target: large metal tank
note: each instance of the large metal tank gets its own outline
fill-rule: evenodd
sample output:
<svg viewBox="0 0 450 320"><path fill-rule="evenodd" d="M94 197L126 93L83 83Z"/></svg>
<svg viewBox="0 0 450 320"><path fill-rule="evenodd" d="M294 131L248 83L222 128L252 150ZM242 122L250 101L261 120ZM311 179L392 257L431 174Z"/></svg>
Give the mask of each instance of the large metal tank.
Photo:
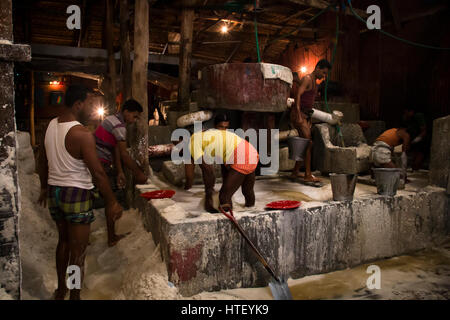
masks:
<svg viewBox="0 0 450 320"><path fill-rule="evenodd" d="M208 66L202 69L200 91L198 97L199 107L211 109L225 109L262 112L281 112L287 109L287 101L292 83L292 73L290 69L280 65L256 63L228 63Z"/></svg>

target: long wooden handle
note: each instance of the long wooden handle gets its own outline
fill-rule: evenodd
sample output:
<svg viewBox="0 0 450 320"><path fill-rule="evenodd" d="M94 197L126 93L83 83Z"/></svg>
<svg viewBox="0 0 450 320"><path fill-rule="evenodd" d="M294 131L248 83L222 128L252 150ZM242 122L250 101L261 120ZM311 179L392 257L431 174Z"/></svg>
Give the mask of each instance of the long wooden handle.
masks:
<svg viewBox="0 0 450 320"><path fill-rule="evenodd" d="M246 241L250 246L257 256L259 260L263 265L265 268L277 282L280 282L279 278L276 276L273 270L268 264L264 258L256 247L251 241L246 234L239 224L237 222L233 215L232 211L230 211L231 215L226 213L221 207L220 209L225 216L234 224L240 233L244 238Z"/></svg>

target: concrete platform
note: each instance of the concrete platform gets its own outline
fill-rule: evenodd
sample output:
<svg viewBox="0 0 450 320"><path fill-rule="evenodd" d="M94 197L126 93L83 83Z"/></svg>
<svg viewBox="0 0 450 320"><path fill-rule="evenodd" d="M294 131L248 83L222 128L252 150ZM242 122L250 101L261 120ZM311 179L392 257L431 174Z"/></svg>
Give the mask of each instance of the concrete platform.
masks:
<svg viewBox="0 0 450 320"><path fill-rule="evenodd" d="M352 267L366 262L416 251L443 242L449 231L449 199L444 188L427 186L427 177L413 175L410 183L394 197L377 196L375 186L357 184L354 201L332 201L331 186L328 179L324 178L325 186L321 188L313 188L289 181L283 177L258 180L255 186L257 205L249 210L243 207L244 199L239 190L234 197L235 217L278 274L284 274L294 278ZM143 215L145 228L152 232L155 243L160 245L162 256L167 266L170 281L175 284L183 295L188 296L201 292L232 288L265 286L271 278L231 223L222 214L209 214L203 210L203 187L199 185L188 191L177 189L174 198L147 201L139 197L136 202ZM264 206L269 202L284 199L302 200L301 208L285 211L265 211ZM153 190L170 187L162 180L154 179L152 185L138 186L141 191Z"/></svg>

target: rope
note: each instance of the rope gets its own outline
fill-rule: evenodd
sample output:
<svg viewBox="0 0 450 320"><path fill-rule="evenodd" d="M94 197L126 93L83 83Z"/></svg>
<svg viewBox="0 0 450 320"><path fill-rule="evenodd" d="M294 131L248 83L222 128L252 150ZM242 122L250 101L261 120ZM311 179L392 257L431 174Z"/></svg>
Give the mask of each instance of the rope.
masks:
<svg viewBox="0 0 450 320"><path fill-rule="evenodd" d="M381 29L374 29L385 35L397 40L405 43L411 45L423 48L438 50L450 50L450 48L445 48L432 46L415 42L405 39L399 37L385 31ZM365 24L366 24L366 21L357 14L354 10L351 3L351 0L347 0L351 11L356 18Z"/></svg>
<svg viewBox="0 0 450 320"><path fill-rule="evenodd" d="M257 1L255 0L255 6L254 13L255 11L254 19L255 33L256 43L257 55L258 63L260 63L261 62L260 51L258 38L257 21L256 9Z"/></svg>

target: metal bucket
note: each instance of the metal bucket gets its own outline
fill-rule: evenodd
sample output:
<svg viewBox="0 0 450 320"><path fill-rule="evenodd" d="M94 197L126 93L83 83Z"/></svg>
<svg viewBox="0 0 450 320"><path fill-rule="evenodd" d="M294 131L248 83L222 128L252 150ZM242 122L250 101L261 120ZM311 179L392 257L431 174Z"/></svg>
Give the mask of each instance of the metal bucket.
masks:
<svg viewBox="0 0 450 320"><path fill-rule="evenodd" d="M289 159L296 161L303 161L303 155L308 145L310 140L304 138L298 137L289 137L287 141L288 142L289 152Z"/></svg>
<svg viewBox="0 0 450 320"><path fill-rule="evenodd" d="M377 188L377 193L381 195L393 196L396 194L399 184L400 180L400 176L403 170L399 168L372 168L375 176L375 180Z"/></svg>
<svg viewBox="0 0 450 320"><path fill-rule="evenodd" d="M349 200L353 200L353 195L356 187L357 175L353 174L339 174L331 173L330 176L332 190L333 196L333 200L338 201Z"/></svg>

